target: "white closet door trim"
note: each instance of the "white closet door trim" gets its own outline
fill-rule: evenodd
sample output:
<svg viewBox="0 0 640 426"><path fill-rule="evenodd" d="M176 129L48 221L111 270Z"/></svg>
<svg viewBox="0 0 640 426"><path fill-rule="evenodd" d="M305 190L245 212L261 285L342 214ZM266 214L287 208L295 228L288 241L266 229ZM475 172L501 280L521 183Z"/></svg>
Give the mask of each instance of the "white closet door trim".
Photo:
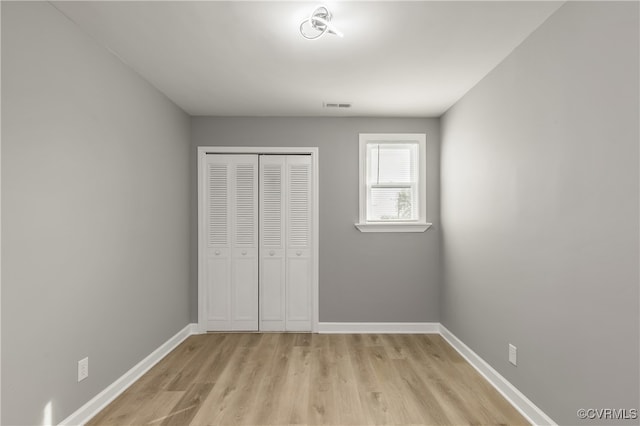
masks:
<svg viewBox="0 0 640 426"><path fill-rule="evenodd" d="M312 255L313 259L312 266L312 332L318 332L319 314L319 188L318 147L223 147L211 146L197 148L198 177L197 181L198 199L198 328L200 332L206 332L206 307L205 298L199 296L206 294L206 252L207 240L202 231L206 225L205 181L206 177L206 154L277 154L281 155L294 154L306 154L311 155L312 169L312 214L314 219L312 223Z"/></svg>

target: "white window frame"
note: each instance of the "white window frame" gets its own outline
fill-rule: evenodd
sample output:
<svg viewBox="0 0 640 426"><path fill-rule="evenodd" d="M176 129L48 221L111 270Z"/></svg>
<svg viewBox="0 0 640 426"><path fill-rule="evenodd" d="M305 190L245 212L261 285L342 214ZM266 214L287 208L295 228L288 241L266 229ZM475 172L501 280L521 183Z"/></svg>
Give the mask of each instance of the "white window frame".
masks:
<svg viewBox="0 0 640 426"><path fill-rule="evenodd" d="M427 222L426 217L426 134L402 133L404 134L359 134L359 222L355 224L356 228L362 232L425 232L432 224ZM418 198L418 219L406 221L367 221L368 196L367 185L367 145L371 143L408 143L418 143L418 156L419 172L417 188Z"/></svg>

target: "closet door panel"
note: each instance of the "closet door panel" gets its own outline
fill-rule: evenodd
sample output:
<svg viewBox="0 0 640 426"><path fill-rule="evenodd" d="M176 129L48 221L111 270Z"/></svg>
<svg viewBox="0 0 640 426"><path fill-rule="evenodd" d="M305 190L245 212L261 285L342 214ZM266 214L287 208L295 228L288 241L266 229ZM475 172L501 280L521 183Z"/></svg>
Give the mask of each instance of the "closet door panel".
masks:
<svg viewBox="0 0 640 426"><path fill-rule="evenodd" d="M240 249L235 249L235 254L232 264L233 278L232 295L232 330L243 331L258 331L258 310L257 265L257 250Z"/></svg>
<svg viewBox="0 0 640 426"><path fill-rule="evenodd" d="M258 159L257 155L238 155L233 157L232 202L233 225L232 240L231 325L231 329L241 331L258 331Z"/></svg>
<svg viewBox="0 0 640 426"><path fill-rule="evenodd" d="M284 331L285 327L284 320L284 298L285 290L284 286L285 280L284 259L281 255L266 259L262 259L262 279L260 282L261 308L260 313L260 329L264 331Z"/></svg>
<svg viewBox="0 0 640 426"><path fill-rule="evenodd" d="M258 160L257 155L235 155L218 154L206 156L206 220L207 252L206 285L207 329L214 331L234 330L253 331L258 330L258 248L257 196Z"/></svg>
<svg viewBox="0 0 640 426"><path fill-rule="evenodd" d="M230 317L230 278L231 274L230 267L230 260L228 256L221 256L208 258L207 271L209 278L209 285L207 301L207 310L208 314L207 323L210 330L231 330Z"/></svg>
<svg viewBox="0 0 640 426"><path fill-rule="evenodd" d="M231 222L231 208L230 191L232 167L224 156L208 156L206 167L206 197L207 227L206 231L207 241L207 302L207 329L212 330L231 330L230 296L231 282L231 258L230 254L231 240L230 230Z"/></svg>
<svg viewBox="0 0 640 426"><path fill-rule="evenodd" d="M311 331L311 278L312 274L311 239L312 218L311 213L311 157L303 155L287 156L286 167L286 215L287 219L286 234L286 255L287 259L286 268L286 331Z"/></svg>
<svg viewBox="0 0 640 426"><path fill-rule="evenodd" d="M311 276L311 265L309 256L308 254L297 257L291 257L288 259L287 272L287 301L287 316L286 331L309 331L311 323L309 304L310 304L310 289L309 285Z"/></svg>
<svg viewBox="0 0 640 426"><path fill-rule="evenodd" d="M284 230L285 218L284 200L285 168L286 156L260 156L260 329L266 331L285 331L285 252L284 248L285 234Z"/></svg>

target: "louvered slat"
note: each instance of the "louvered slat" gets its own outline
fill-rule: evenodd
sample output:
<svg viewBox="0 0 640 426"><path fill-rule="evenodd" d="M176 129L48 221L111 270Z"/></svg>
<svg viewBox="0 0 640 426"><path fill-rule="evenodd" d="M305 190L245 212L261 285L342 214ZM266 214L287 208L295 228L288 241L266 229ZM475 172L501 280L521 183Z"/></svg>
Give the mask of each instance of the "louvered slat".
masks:
<svg viewBox="0 0 640 426"><path fill-rule="evenodd" d="M262 198L263 208L262 225L263 245L271 247L281 247L282 243L281 239L282 229L281 216L282 218L282 207L281 203L282 195L281 191L282 179L282 169L280 165L265 164L263 170L263 189Z"/></svg>
<svg viewBox="0 0 640 426"><path fill-rule="evenodd" d="M218 246L228 245L228 222L227 187L227 165L223 164L208 164L208 202L209 206L208 213L208 246Z"/></svg>
<svg viewBox="0 0 640 426"><path fill-rule="evenodd" d="M235 214L236 219L235 234L235 241L236 245L255 245L256 230L255 223L256 219L255 202L256 197L254 184L255 178L255 166L251 164L238 164L236 167L236 201L235 205L236 209Z"/></svg>
<svg viewBox="0 0 640 426"><path fill-rule="evenodd" d="M310 222L310 201L309 197L310 191L310 165L306 164L291 164L289 167L289 182L288 186L289 196L288 210L289 228L289 245L299 247L307 247L309 244Z"/></svg>

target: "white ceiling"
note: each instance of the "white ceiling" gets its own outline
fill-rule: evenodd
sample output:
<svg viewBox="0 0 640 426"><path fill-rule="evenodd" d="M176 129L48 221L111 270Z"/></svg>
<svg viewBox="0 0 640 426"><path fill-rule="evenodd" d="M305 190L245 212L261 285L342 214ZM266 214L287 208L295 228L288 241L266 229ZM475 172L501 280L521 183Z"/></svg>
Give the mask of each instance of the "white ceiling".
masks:
<svg viewBox="0 0 640 426"><path fill-rule="evenodd" d="M245 116L376 116L437 117L444 112L480 80L556 10L563 2L527 1L453 1L327 2L334 16L333 23L345 34L343 39L329 34L315 41L304 40L298 32L299 24L318 4L298 1L290 2L149 1L123 2L70 1L51 3L187 112L192 115ZM352 102L350 110L323 110L322 102Z"/></svg>

